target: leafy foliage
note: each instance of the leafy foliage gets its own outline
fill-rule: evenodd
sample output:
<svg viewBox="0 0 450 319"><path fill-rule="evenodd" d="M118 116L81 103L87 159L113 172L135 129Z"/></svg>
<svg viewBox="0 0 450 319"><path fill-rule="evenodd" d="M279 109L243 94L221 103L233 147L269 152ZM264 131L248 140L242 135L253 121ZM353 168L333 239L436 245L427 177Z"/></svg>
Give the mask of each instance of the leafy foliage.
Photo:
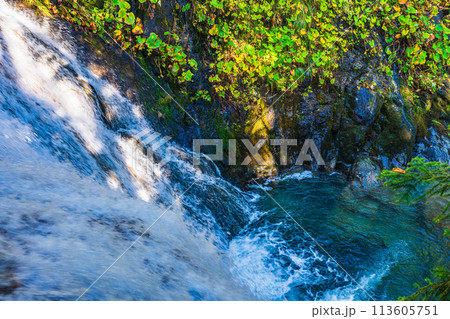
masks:
<svg viewBox="0 0 450 319"><path fill-rule="evenodd" d="M385 179L384 185L392 188L395 190L402 189L403 191L400 195L400 200L410 203L417 201L421 199L436 196L440 196L445 198L450 197L450 167L448 163L434 162L427 162L421 158L415 158L408 164L408 168L404 171L397 169L390 171L383 171L381 177ZM450 202L440 215L436 217L435 222L442 222L449 218L449 214Z"/></svg>
<svg viewBox="0 0 450 319"><path fill-rule="evenodd" d="M397 63L402 72L408 76L408 85L414 85L414 84L431 89L435 89L440 85L441 77L444 73L444 80L448 79L447 71L441 72L450 66L450 43L449 39L450 33L449 25L450 21L448 16L440 17L439 12L446 4L441 0L434 1L416 0L400 1L392 6L392 1L381 1L380 5L383 7L383 12L384 22L381 27L385 32L385 40L388 44L385 51L388 56L388 60ZM386 69L388 73L393 71L387 65Z"/></svg>
<svg viewBox="0 0 450 319"><path fill-rule="evenodd" d="M157 0L140 0L136 1L116 0L106 0L102 1L92 0L72 0L74 1L61 0L57 6L52 5L49 1L44 4L49 7L56 13L67 20L95 33L101 34L108 41L110 35L121 45L122 49L146 56L154 54L163 60L160 69L165 76L176 80L180 83L191 80L193 74L197 69L197 62L192 59L188 59L186 54L180 44L180 40L178 36L175 32L164 32L164 42L160 36L152 32L147 36L144 35L143 24L142 20L135 15L136 7L151 10L161 5L161 1Z"/></svg>
<svg viewBox="0 0 450 319"><path fill-rule="evenodd" d="M213 66L217 73L209 78L214 85L216 91L222 98L226 96L251 104L261 96L262 87L267 92L293 90L306 78L313 77L319 80L319 84L334 83L334 72L339 66L339 61L347 51L355 45L367 47L366 54L378 54L385 57L385 63L380 67L390 76L394 75L393 64L397 64L411 85L419 86L434 90L449 78L447 73L450 63L449 20L448 16L438 20L438 15L444 4L442 0L383 0L379 1L361 0L280 0L250 1L228 0L209 0L201 2L194 2L194 22L197 27L208 39L212 50L215 54ZM381 33L384 38L379 39L375 33Z"/></svg>
<svg viewBox="0 0 450 319"><path fill-rule="evenodd" d="M334 82L332 70L338 67L338 59L347 49L348 41L341 38L345 31L344 25L339 25L338 21L339 1L300 1L296 0L266 1L210 0L194 3L194 24L207 38L215 60L211 65L216 72L209 79L214 85L215 91L224 99L226 95L233 100L237 100L246 105L254 104L261 96L261 92L282 91L295 88L307 77L318 76L321 82L329 81Z"/></svg>
<svg viewBox="0 0 450 319"><path fill-rule="evenodd" d="M450 167L447 163L435 162L426 162L421 158L414 158L408 165L406 170L396 168L391 171L383 171L381 177L385 179L384 185L392 188L395 190L403 190L399 199L410 203L425 198L429 198L435 196L440 196L444 198L450 198ZM401 300L450 300L450 271L441 267L432 270L437 282L433 282L429 279L425 279L429 284L423 287L418 287L418 291L409 297L402 297ZM449 217L450 202L444 209L434 220L438 223L446 221ZM444 232L445 237L450 235L447 228Z"/></svg>
<svg viewBox="0 0 450 319"><path fill-rule="evenodd" d="M389 76L393 76L396 69L415 90L436 90L447 80L450 61L450 17L442 13L449 7L449 0L272 0L212 0L196 1L190 0L172 6L173 16L182 15L189 18L195 30L201 37L203 46L209 53L212 73L209 77L215 96L243 107L257 105L259 100L290 90L294 90L306 79L313 79L319 85L326 85L335 83L336 70L344 54L356 46L366 48L365 55L379 55L383 62L379 67ZM47 0L28 0L52 8L55 13L93 32L112 34L122 47L137 54L149 55L161 60L160 69L162 74L181 83L192 80L198 64L206 62L189 59L180 41L180 27L175 25L165 34L152 33L144 35L143 20L153 19L153 12L161 6L161 0L58 0L58 5L54 6Z"/></svg>
<svg viewBox="0 0 450 319"><path fill-rule="evenodd" d="M447 270L441 267L434 268L432 271L435 276L438 282L433 282L429 279L425 280L429 284L423 287L418 286L418 291L412 295L407 297L401 297L400 300L407 301L427 301L431 300L446 301L450 300L450 271Z"/></svg>

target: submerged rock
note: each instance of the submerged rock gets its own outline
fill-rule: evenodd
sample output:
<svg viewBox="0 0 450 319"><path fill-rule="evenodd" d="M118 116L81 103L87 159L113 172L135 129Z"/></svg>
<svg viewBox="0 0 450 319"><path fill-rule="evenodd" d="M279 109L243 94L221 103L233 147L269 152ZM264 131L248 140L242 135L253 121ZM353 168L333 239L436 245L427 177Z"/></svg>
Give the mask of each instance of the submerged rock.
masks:
<svg viewBox="0 0 450 319"><path fill-rule="evenodd" d="M380 165L376 164L371 158L361 158L357 160L357 161L352 170L352 174L357 182L364 187L379 186L381 183L377 176L381 173Z"/></svg>

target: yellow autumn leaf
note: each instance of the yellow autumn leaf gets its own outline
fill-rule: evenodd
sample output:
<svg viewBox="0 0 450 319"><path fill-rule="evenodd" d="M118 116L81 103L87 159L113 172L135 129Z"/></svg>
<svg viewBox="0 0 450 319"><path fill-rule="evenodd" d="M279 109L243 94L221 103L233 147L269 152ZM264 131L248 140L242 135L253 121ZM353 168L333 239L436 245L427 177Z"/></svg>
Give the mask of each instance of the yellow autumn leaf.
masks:
<svg viewBox="0 0 450 319"><path fill-rule="evenodd" d="M393 168L392 171L396 173L405 174L406 174L406 171L402 169L398 168Z"/></svg>
<svg viewBox="0 0 450 319"><path fill-rule="evenodd" d="M142 22L140 18L136 18L136 24L132 31L135 34L142 34L143 32L143 26Z"/></svg>
<svg viewBox="0 0 450 319"><path fill-rule="evenodd" d="M214 35L217 34L218 30L217 31L217 26L215 25L214 24L213 28L210 29L209 32L210 35Z"/></svg>

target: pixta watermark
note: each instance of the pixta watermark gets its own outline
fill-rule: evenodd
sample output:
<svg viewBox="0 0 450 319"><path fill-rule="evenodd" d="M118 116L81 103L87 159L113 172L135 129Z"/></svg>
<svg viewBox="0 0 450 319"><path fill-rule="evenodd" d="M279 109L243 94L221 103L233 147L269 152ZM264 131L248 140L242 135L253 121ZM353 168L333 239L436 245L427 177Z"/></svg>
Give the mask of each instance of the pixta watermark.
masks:
<svg viewBox="0 0 450 319"><path fill-rule="evenodd" d="M170 153L168 148L166 146L164 154L156 156L163 146L169 142L172 138L168 136L164 136L160 133L156 132L152 132L148 129L144 129L138 133L133 135L133 138L139 143L139 147L135 147L132 158L133 162L133 168L136 169L140 167L144 167L147 171L147 173L154 172L154 166L155 164L161 167L165 165L170 161L171 157Z"/></svg>
<svg viewBox="0 0 450 319"><path fill-rule="evenodd" d="M253 163L259 166L265 166L269 165L260 154L261 151L265 145L269 144L274 147L279 147L279 152L280 156L278 164L284 166L294 164L297 166L301 165L305 162L312 162L314 158L319 166L326 165L315 143L312 139L305 140L299 154L294 163L289 163L289 147L299 146L297 139L260 139L254 144L248 139L241 139L239 140L247 150L248 154L242 162L237 163L236 149L238 140L234 139L230 139L228 142L228 152L227 165L239 165L246 166ZM214 153L204 154L214 161L224 161L224 141L221 139L195 139L193 142L193 151L194 155L193 160L193 165L200 165L200 155L202 152L202 146L216 147Z"/></svg>
<svg viewBox="0 0 450 319"><path fill-rule="evenodd" d="M265 166L273 165L273 163L267 163L264 153L268 146L272 146L272 151L278 149L279 161L276 163L281 166L294 165L298 166L302 165L306 162L311 162L315 161L319 166L326 165L313 139L307 139L302 143L295 139L258 139L254 144L248 139L230 139L225 141L222 139L194 139L192 147L193 150L192 163L195 166L201 165L201 156L207 156L210 160L224 163L231 166L246 166L250 165ZM160 133L146 129L132 136L138 141L140 147L140 151L135 151L134 160L136 165L144 159L150 163L150 166L157 165L161 167L167 164L172 159L168 145L164 145L171 141L171 137L164 136ZM241 151L245 150L243 161L238 161L237 150L239 145ZM298 156L293 156L293 150L297 150Z"/></svg>

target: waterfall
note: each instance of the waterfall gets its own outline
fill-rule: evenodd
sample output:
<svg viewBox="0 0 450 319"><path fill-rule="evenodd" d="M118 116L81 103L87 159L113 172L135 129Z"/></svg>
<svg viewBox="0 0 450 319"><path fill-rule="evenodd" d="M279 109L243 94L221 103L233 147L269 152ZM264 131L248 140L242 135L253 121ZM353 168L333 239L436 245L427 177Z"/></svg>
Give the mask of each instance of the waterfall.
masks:
<svg viewBox="0 0 450 319"><path fill-rule="evenodd" d="M39 19L13 8L4 0L0 0L0 300L285 300L346 300L395 299L415 292L413 284L429 275L428 270L446 262L442 256L448 256L448 241L435 240L443 233L423 212L432 207L429 203L422 208L396 205L391 194L382 189L356 190L339 174L321 176L305 171L267 180L261 185L245 192L226 182L213 162L203 155L200 166L193 166L192 151L181 147L154 130L142 105L129 99L122 85L117 85L114 77L102 75L97 64L103 57L88 57L68 24L50 19ZM154 137L159 146L148 142Z"/></svg>
<svg viewBox="0 0 450 319"><path fill-rule="evenodd" d="M211 162L199 167L192 166L191 153L170 142L158 149L156 156L169 156L169 162L164 166L146 156L146 147L137 136L142 132L154 133L146 120L141 106L130 102L114 85L91 72L89 62L79 58L64 25L49 21L38 21L10 7L4 0L0 0L0 287L0 299L43 300L75 300L126 250L124 255L83 295L84 299L107 300L191 300L254 299L253 295L233 278L230 271L232 262L225 252L231 234L238 232L247 219L251 210L244 193L219 177ZM127 251L128 247L154 222L152 227Z"/></svg>

